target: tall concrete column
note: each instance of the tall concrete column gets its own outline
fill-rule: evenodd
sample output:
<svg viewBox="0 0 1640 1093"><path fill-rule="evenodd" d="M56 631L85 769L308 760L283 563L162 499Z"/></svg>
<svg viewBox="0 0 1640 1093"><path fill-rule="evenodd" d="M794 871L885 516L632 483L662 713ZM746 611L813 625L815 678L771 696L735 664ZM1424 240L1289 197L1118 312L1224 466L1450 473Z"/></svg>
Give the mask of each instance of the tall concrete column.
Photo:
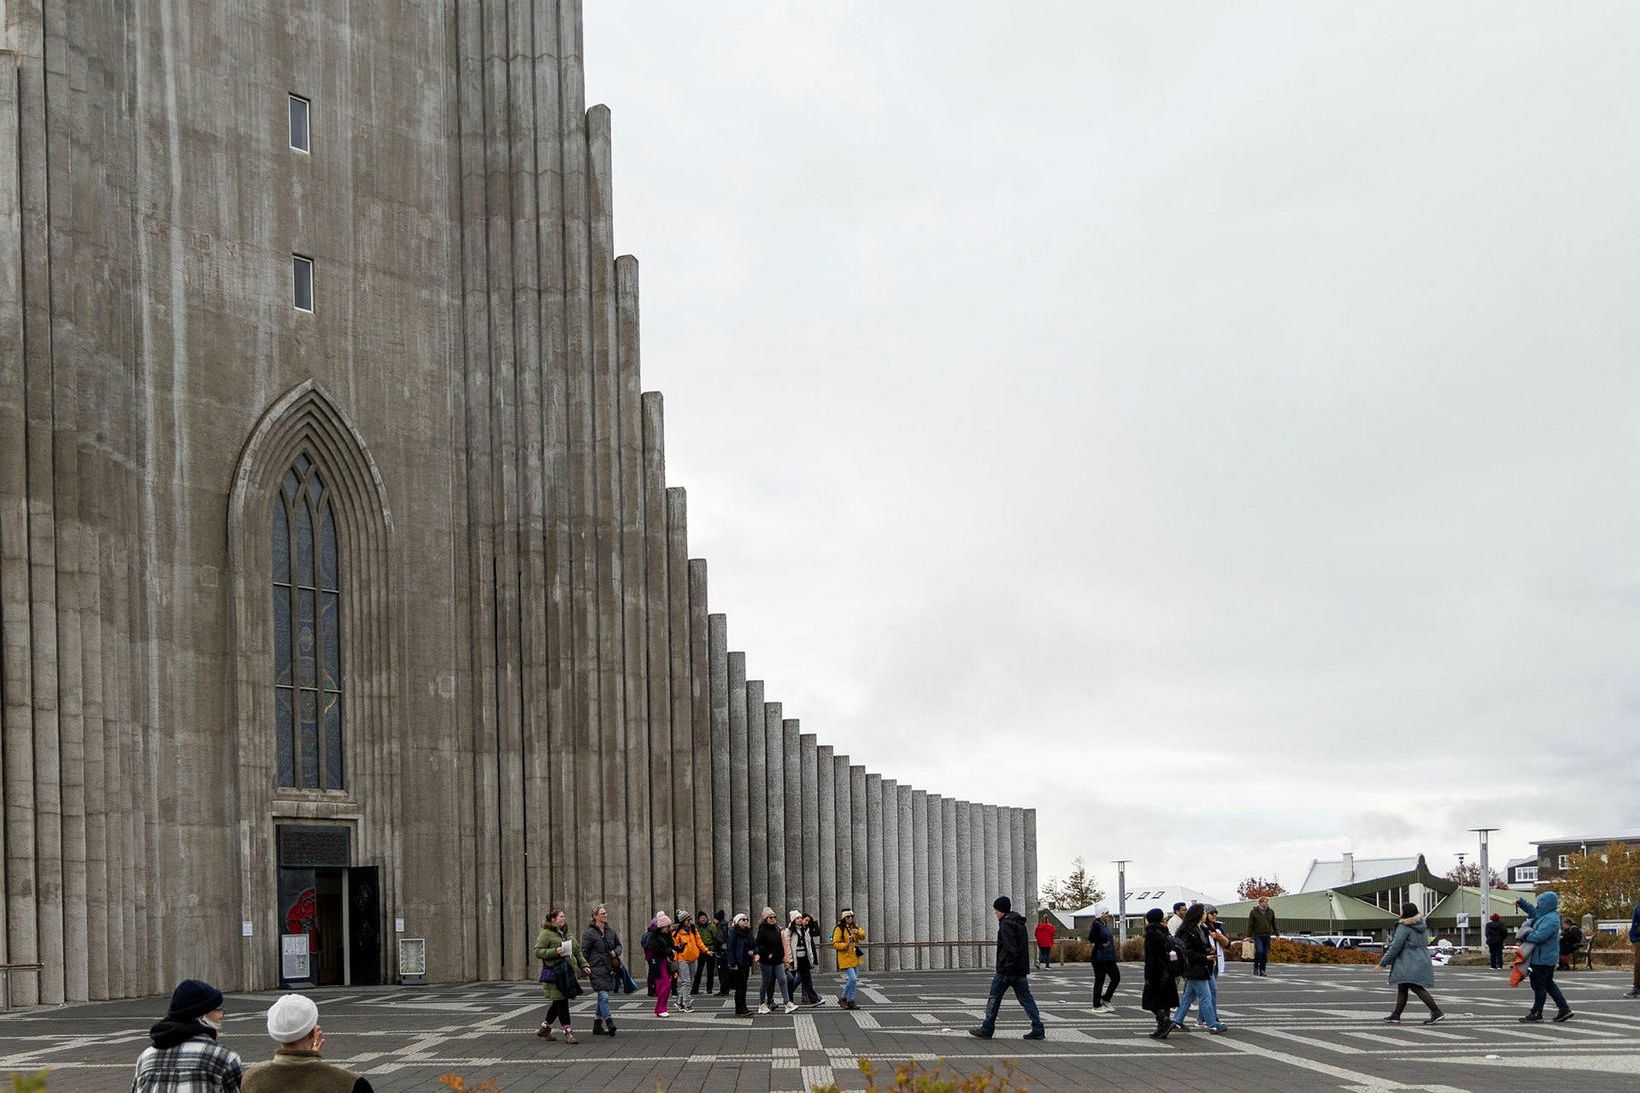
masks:
<svg viewBox="0 0 1640 1093"><path fill-rule="evenodd" d="M789 910L800 909L803 890L803 841L801 739L799 720L786 718L782 723L783 743L783 759L785 766L785 822L783 828L785 852L786 901L781 921L784 927Z"/></svg>
<svg viewBox="0 0 1640 1093"><path fill-rule="evenodd" d="M1033 915L1035 891L1026 892L1025 831L1024 809L1011 807L1007 809L1010 826L1010 858L1012 895L1015 905L1034 927Z"/></svg>
<svg viewBox="0 0 1640 1093"><path fill-rule="evenodd" d="M943 902L945 909L946 937L951 938L961 938L959 894L958 841L957 820L958 802L947 797L941 801L942 831L942 852ZM960 966L959 951L953 950L947 956L947 966L954 967Z"/></svg>
<svg viewBox="0 0 1640 1093"><path fill-rule="evenodd" d="M867 916L873 909L871 898L868 805L867 775L864 766L850 764L847 771L850 828L850 877L849 906L856 911L858 921L875 937L876 923Z"/></svg>
<svg viewBox="0 0 1640 1093"><path fill-rule="evenodd" d="M885 866L884 873L884 902L879 916L883 918L885 942L897 943L905 939L903 920L907 909L902 899L900 880L901 870L909 865L900 856L898 785L896 780L884 778L881 784ZM901 949L891 948L885 951L885 970L897 970L901 968Z"/></svg>
<svg viewBox="0 0 1640 1093"><path fill-rule="evenodd" d="M866 773L865 798L866 803L868 883L866 906L872 917L864 918L865 912L858 908L858 920L867 932L868 941L883 942L889 940L885 894L888 873L885 859L886 839L883 803L883 780L878 773ZM886 950L873 947L866 950L870 970L885 970L887 966Z"/></svg>
<svg viewBox="0 0 1640 1093"><path fill-rule="evenodd" d="M912 805L912 788L908 785L897 785L895 791L895 803L898 819L896 828L899 840L899 883L898 919L901 941L915 941L916 912L914 827ZM900 968L908 970L915 968L913 949L899 949Z"/></svg>
<svg viewBox="0 0 1640 1093"><path fill-rule="evenodd" d="M689 578L689 637L691 664L691 701L693 732L693 747L696 884L685 905L691 912L716 903L719 897L715 889L717 870L714 834L724 829L715 826L716 807L714 798L720 777L727 793L728 750L716 747L711 715L707 564L704 559L689 559L688 565Z"/></svg>
<svg viewBox="0 0 1640 1093"><path fill-rule="evenodd" d="M648 776L641 790L649 795L651 864L648 894L654 906L635 908L629 928L645 926L660 904L670 900L675 889L672 796L672 742L670 625L668 616L670 597L663 440L663 400L659 392L646 392L642 398L643 441L644 536L646 557L645 608L647 679ZM582 799L562 786L558 800L560 833L574 830L574 803ZM574 879L581 863L572 856L569 865L570 891L576 890ZM577 692L571 715L580 708ZM575 633L583 629L577 617ZM562 771L566 764L557 763L554 768ZM585 549L576 547L577 556Z"/></svg>
<svg viewBox="0 0 1640 1093"><path fill-rule="evenodd" d="M707 834L714 851L713 887L709 902L701 905L713 910L722 908L733 899L732 798L742 795L742 783L735 782L733 746L730 740L728 663L726 618L722 613L708 616L709 709L713 781L711 830Z"/></svg>
<svg viewBox="0 0 1640 1093"><path fill-rule="evenodd" d="M982 873L985 892L985 904L988 908L997 895L1004 894L1001 888L1002 881L1000 867L998 806L993 805L982 805L983 838L983 868Z"/></svg>
<svg viewBox="0 0 1640 1093"><path fill-rule="evenodd" d="M792 863L788 861L785 842L786 818L786 780L785 743L781 702L764 702L765 739L768 786L768 810L769 904L782 922L788 895L787 873Z"/></svg>
<svg viewBox="0 0 1640 1093"><path fill-rule="evenodd" d="M1009 809L1005 806L990 806L996 817L997 825L997 858L995 882L998 894L1008 895L1012 900L1014 893L1012 866L1012 843L1011 839Z"/></svg>
<svg viewBox="0 0 1640 1093"><path fill-rule="evenodd" d="M1027 896L1033 915L1039 907L1039 877L1037 865L1036 822L1036 809L1024 809L1023 813L1024 821L1024 843L1025 885Z"/></svg>
<svg viewBox="0 0 1640 1093"><path fill-rule="evenodd" d="M669 602L668 609L671 686L672 738L672 799L675 890L664 894L663 908L670 912L682 901L692 901L698 885L694 785L696 777L709 778L709 772L695 770L695 754L689 595L690 578L687 551L687 501L685 489L669 486L666 492L668 539Z"/></svg>
<svg viewBox="0 0 1640 1093"><path fill-rule="evenodd" d="M747 720L749 790L748 852L749 856L749 888L747 905L742 908L756 921L757 912L769 901L769 796L765 715L765 683L760 680L748 680L745 687L746 695L745 713Z"/></svg>
<svg viewBox="0 0 1640 1093"><path fill-rule="evenodd" d="M928 794L922 789L911 789L910 794L911 845L912 849L911 906L913 910L912 940L919 942L935 940L930 931L934 899L930 886L930 859L931 833L928 826ZM919 948L908 951L914 967L920 970L930 966L931 950Z"/></svg>
<svg viewBox="0 0 1640 1093"><path fill-rule="evenodd" d="M966 943L959 949L959 967L972 968L976 966L975 949L969 943L977 939L977 921L975 916L977 887L973 866L974 858L973 805L967 801L957 801L957 873L958 879L957 908L960 939Z"/></svg>
<svg viewBox="0 0 1640 1093"><path fill-rule="evenodd" d="M745 654L737 651L729 653L727 659L728 685L728 709L732 779L730 802L731 815L732 909L725 908L731 919L737 911L747 911L750 898L750 797L752 780L746 714Z"/></svg>
<svg viewBox="0 0 1640 1093"><path fill-rule="evenodd" d="M945 922L944 875L942 807L943 801L941 795L931 793L926 795L923 803L926 813L925 823L927 831L927 892L930 912L927 927L929 940L943 941L948 939ZM948 967L945 948L929 949L926 966L933 969L943 969Z"/></svg>
<svg viewBox="0 0 1640 1093"><path fill-rule="evenodd" d="M817 884L814 901L804 908L814 916L824 936L828 922L834 921L837 906L837 821L835 774L837 769L832 745L817 745L815 749L816 781L816 799L812 806L805 801L805 814L814 818L812 822L817 838L815 853L818 859L816 867Z"/></svg>
<svg viewBox="0 0 1640 1093"><path fill-rule="evenodd" d="M795 873L800 879L800 900L795 906L809 914L818 914L819 900L819 869L820 865L818 804L819 782L817 741L814 734L799 734L798 744L800 793L795 825L799 842L798 858L802 867ZM788 725L796 726L797 722L789 720Z"/></svg>
<svg viewBox="0 0 1640 1093"><path fill-rule="evenodd" d="M971 805L971 824L972 844L970 849L971 871L971 892L968 901L972 908L974 933L972 938L978 942L987 942L995 936L995 922L991 909L995 893L989 892L990 884L987 877L985 846L985 805L976 802ZM986 967L989 953L983 948L975 947L974 958L976 967Z"/></svg>
<svg viewBox="0 0 1640 1093"><path fill-rule="evenodd" d="M849 761L847 755L833 755L834 773L833 779L835 810L834 826L836 837L833 901L827 910L828 918L821 923L823 932L827 927L827 922L835 922L839 909L852 906L855 898L852 884L853 830L852 801L850 791ZM825 797L822 793L822 809Z"/></svg>

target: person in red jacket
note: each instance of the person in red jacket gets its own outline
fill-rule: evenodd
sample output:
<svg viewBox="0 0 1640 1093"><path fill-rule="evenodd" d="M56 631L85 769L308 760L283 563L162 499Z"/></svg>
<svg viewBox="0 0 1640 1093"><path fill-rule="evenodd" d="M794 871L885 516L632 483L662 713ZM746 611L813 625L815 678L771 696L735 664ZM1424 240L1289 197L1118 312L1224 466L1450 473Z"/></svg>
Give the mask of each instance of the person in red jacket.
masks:
<svg viewBox="0 0 1640 1093"><path fill-rule="evenodd" d="M1038 966L1045 968L1051 967L1051 955L1056 933L1054 925L1049 920L1044 920L1035 927L1034 935L1039 951Z"/></svg>

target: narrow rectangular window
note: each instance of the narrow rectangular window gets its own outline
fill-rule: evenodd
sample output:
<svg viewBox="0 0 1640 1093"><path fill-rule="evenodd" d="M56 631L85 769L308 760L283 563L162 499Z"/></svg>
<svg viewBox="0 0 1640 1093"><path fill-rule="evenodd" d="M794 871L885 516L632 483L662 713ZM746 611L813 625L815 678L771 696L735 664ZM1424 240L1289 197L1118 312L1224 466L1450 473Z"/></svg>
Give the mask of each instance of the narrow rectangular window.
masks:
<svg viewBox="0 0 1640 1093"><path fill-rule="evenodd" d="M310 153L310 137L309 128L310 106L309 100L292 94L289 98L289 144L292 149L306 153Z"/></svg>
<svg viewBox="0 0 1640 1093"><path fill-rule="evenodd" d="M309 312L314 311L314 272L312 259L298 255L293 255L293 306L299 310Z"/></svg>

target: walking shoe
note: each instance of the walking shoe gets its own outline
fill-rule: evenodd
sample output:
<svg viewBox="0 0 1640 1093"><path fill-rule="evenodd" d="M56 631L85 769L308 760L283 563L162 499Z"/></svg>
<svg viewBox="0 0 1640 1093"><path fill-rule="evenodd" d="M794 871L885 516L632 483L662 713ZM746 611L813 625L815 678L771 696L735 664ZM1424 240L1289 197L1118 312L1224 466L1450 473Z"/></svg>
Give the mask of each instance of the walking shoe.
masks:
<svg viewBox="0 0 1640 1093"><path fill-rule="evenodd" d="M991 1039L993 1034L980 1028L972 1028L968 1030L969 1035L983 1039Z"/></svg>
<svg viewBox="0 0 1640 1093"><path fill-rule="evenodd" d="M1538 1012L1530 1012L1518 1019L1520 1023L1526 1023L1541 1022L1543 1019L1542 1014Z"/></svg>
<svg viewBox="0 0 1640 1093"><path fill-rule="evenodd" d="M754 1016L754 1011L748 1009L746 1010L739 1010L735 1011L734 1016L738 1018L749 1018Z"/></svg>
<svg viewBox="0 0 1640 1093"><path fill-rule="evenodd" d="M1568 1009L1559 1011L1553 1019L1553 1023L1561 1023L1571 1019L1574 1015L1573 1011Z"/></svg>
<svg viewBox="0 0 1640 1093"><path fill-rule="evenodd" d="M537 1036L546 1040L555 1040L550 1025L543 1022L536 1032Z"/></svg>
<svg viewBox="0 0 1640 1093"><path fill-rule="evenodd" d="M670 1016L669 1011L665 1010L655 1012L655 1016L659 1018L666 1018Z"/></svg>
<svg viewBox="0 0 1640 1093"><path fill-rule="evenodd" d="M607 1035L604 1026L603 1018L595 1018L592 1029L592 1034L596 1036L603 1035Z"/></svg>
<svg viewBox="0 0 1640 1093"><path fill-rule="evenodd" d="M1212 1034L1222 1034L1227 1032L1230 1030L1230 1026L1223 1024L1218 1024L1220 1025L1209 1026L1209 1032Z"/></svg>
<svg viewBox="0 0 1640 1093"><path fill-rule="evenodd" d="M617 1031L613 1018L608 1018L605 1023L606 1025L606 1034L612 1037L616 1035Z"/></svg>
<svg viewBox="0 0 1640 1093"><path fill-rule="evenodd" d="M567 1044L574 1044L578 1043L569 1026L563 1026L562 1031L563 1040Z"/></svg>
<svg viewBox="0 0 1640 1093"><path fill-rule="evenodd" d="M1442 1020L1445 1016L1444 1012L1437 1011L1425 1019L1422 1023L1424 1025L1432 1025Z"/></svg>
<svg viewBox="0 0 1640 1093"><path fill-rule="evenodd" d="M1041 1040L1045 1039L1045 1029L1034 1029L1027 1033L1022 1038L1025 1040Z"/></svg>
<svg viewBox="0 0 1640 1093"><path fill-rule="evenodd" d="M1155 1039L1164 1040L1168 1037L1173 1030L1173 1025L1171 1021L1164 1018L1159 1021L1158 1028L1150 1036Z"/></svg>
<svg viewBox="0 0 1640 1093"><path fill-rule="evenodd" d="M1172 1031L1188 1033L1192 1030L1186 1025L1176 1021L1173 1021L1171 1025Z"/></svg>
<svg viewBox="0 0 1640 1093"><path fill-rule="evenodd" d="M1640 987L1636 987L1636 988L1628 992L1623 995L1624 998L1640 998Z"/></svg>
<svg viewBox="0 0 1640 1093"><path fill-rule="evenodd" d="M1390 1023L1399 1023L1402 1019L1400 1013L1393 1013L1381 1019L1385 1022Z"/></svg>
<svg viewBox="0 0 1640 1093"><path fill-rule="evenodd" d="M770 1006L767 1004L761 1004L758 1008L756 1012L761 1015L765 1015L771 1012Z"/></svg>
<svg viewBox="0 0 1640 1093"><path fill-rule="evenodd" d="M840 1007L845 1009L848 1008L848 1001L845 996L839 995L837 998L837 1002Z"/></svg>
<svg viewBox="0 0 1640 1093"><path fill-rule="evenodd" d="M794 1000L786 1003L784 1012L788 1014L794 1013L799 1008L797 1003Z"/></svg>

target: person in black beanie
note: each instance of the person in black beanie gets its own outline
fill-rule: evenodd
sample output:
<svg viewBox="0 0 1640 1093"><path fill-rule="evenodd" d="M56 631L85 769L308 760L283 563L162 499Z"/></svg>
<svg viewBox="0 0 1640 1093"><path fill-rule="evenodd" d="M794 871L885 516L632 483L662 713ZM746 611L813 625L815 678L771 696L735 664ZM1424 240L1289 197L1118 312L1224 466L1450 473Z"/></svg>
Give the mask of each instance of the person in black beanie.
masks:
<svg viewBox="0 0 1640 1093"><path fill-rule="evenodd" d="M1182 959L1173 944L1173 939L1166 924L1166 915L1159 907L1147 911L1144 935L1144 984L1142 994L1142 1007L1155 1015L1157 1026L1149 1038L1165 1039L1173 1029L1172 1012L1180 1004L1176 978L1183 974Z"/></svg>
<svg viewBox="0 0 1640 1093"><path fill-rule="evenodd" d="M131 1088L132 1093L156 1093L175 1090L236 1092L241 1089L244 1068L238 1055L216 1043L223 1016L223 994L202 980L186 979L176 986L164 1018L150 1028L151 1045L140 1054Z"/></svg>
<svg viewBox="0 0 1640 1093"><path fill-rule="evenodd" d="M993 902L993 909L998 921L996 970L991 985L985 1015L980 1026L969 1030L970 1035L986 1039L992 1038L1003 995L1011 986L1031 1022L1031 1029L1023 1038L1029 1040L1045 1039L1045 1028L1027 982L1030 967L1029 940L1023 916L1012 910L1010 897L1000 896Z"/></svg>

